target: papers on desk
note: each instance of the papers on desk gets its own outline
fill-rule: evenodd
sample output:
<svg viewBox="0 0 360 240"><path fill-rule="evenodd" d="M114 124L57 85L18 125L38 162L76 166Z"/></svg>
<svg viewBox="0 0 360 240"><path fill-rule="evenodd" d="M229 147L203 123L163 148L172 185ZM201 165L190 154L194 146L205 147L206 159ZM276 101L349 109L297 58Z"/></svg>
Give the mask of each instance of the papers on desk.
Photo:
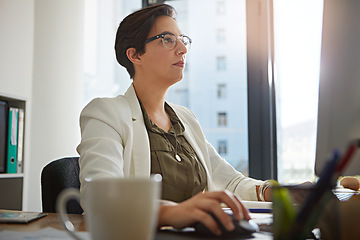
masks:
<svg viewBox="0 0 360 240"><path fill-rule="evenodd" d="M346 201L350 200L351 197L356 194L360 194L360 192L345 188L341 186L337 186L334 190L333 188L333 192L337 198L341 201Z"/></svg>
<svg viewBox="0 0 360 240"><path fill-rule="evenodd" d="M0 239L13 240L67 240L74 239L65 231L61 231L54 228L48 227L49 228L45 228L38 231L30 232L8 231L9 230L1 231L0 232ZM77 232L77 236L78 235L84 240L91 240L91 237L89 232Z"/></svg>
<svg viewBox="0 0 360 240"><path fill-rule="evenodd" d="M48 215L45 213L41 213L27 212L9 211L5 211L5 210L0 212L0 223L27 223L45 216Z"/></svg>
<svg viewBox="0 0 360 240"><path fill-rule="evenodd" d="M243 201L243 200L241 201L245 208L247 208L250 212L251 213L272 213L272 202L254 201ZM223 210L226 211L231 211L230 208L226 207L226 205L224 205Z"/></svg>
<svg viewBox="0 0 360 240"><path fill-rule="evenodd" d="M271 213L272 211L272 202L253 201L252 201L242 201L243 205L252 213Z"/></svg>

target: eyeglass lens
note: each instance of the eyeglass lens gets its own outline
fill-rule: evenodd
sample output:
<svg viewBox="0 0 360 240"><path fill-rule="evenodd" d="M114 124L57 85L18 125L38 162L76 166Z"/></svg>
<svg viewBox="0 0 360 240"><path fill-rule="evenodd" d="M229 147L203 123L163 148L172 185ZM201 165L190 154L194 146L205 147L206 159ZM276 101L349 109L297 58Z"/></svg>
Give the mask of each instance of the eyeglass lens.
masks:
<svg viewBox="0 0 360 240"><path fill-rule="evenodd" d="M162 38L163 45L167 48L172 49L176 46L177 42L177 38L183 43L189 51L191 43L189 37L185 36L181 36L177 37L176 36L169 34L165 34Z"/></svg>

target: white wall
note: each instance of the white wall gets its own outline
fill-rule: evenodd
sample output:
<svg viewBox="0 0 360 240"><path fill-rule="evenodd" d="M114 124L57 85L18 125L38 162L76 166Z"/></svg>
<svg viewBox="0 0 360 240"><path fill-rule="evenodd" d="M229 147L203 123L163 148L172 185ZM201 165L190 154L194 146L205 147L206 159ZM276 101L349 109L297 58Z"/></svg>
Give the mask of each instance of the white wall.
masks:
<svg viewBox="0 0 360 240"><path fill-rule="evenodd" d="M24 170L24 185L23 210L36 211L41 211L41 198L40 177L42 168L51 161L64 156L76 156L76 147L80 140L78 120L82 102L82 47L83 25L83 0L0 0L0 93L27 99Z"/></svg>
<svg viewBox="0 0 360 240"><path fill-rule="evenodd" d="M4 94L11 97L24 99L27 101L25 118L26 120L25 149L24 147L26 163L24 160L24 172L27 173L26 169L29 164L28 158L30 150L30 144L29 140L31 124L31 108L32 86L33 64L33 49L34 27L34 0L1 0L0 3L0 94ZM23 194L23 199L27 199L29 197Z"/></svg>
<svg viewBox="0 0 360 240"><path fill-rule="evenodd" d="M0 93L5 93L9 95L30 99L31 97L32 69L33 57L33 40L34 18L34 0L1 0L0 3Z"/></svg>

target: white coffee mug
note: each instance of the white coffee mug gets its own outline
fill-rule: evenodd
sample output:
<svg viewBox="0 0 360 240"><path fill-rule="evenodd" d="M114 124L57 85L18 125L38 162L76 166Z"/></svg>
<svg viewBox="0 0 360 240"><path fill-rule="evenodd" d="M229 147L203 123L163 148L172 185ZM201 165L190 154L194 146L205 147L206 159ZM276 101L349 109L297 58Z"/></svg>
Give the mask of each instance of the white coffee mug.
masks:
<svg viewBox="0 0 360 240"><path fill-rule="evenodd" d="M86 198L84 202L85 218L86 225L93 240L119 240L148 240L153 239L156 229L160 195L161 189L161 176L157 175L148 178L140 178L98 179L87 182L87 188L83 197ZM78 189L67 189L62 192L57 201L57 210L66 229L76 239L81 239L77 234L73 225L68 218L66 211L66 205L69 200L74 198L80 201L80 194Z"/></svg>

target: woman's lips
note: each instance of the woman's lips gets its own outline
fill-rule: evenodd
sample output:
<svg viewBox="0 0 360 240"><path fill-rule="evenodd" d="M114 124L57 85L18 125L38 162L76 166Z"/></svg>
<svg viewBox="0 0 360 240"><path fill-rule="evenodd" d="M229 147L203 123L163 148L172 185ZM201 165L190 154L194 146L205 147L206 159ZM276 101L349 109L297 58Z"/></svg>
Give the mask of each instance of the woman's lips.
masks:
<svg viewBox="0 0 360 240"><path fill-rule="evenodd" d="M185 64L185 62L183 61L179 61L173 64L173 65L183 68L184 68Z"/></svg>

